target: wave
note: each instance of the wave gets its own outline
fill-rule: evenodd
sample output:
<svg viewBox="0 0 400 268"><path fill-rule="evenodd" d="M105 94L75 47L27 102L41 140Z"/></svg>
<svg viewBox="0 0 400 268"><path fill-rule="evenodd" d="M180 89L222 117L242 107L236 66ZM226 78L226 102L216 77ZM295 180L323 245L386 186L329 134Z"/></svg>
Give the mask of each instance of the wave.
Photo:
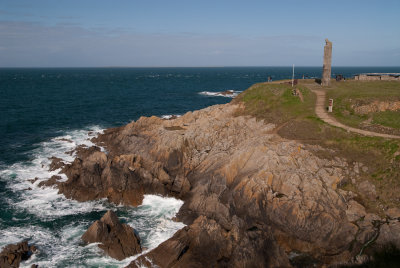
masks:
<svg viewBox="0 0 400 268"><path fill-rule="evenodd" d="M38 247L39 252L27 261L21 263L21 267L29 267L33 264L37 264L41 267L72 267L91 266L124 267L138 256L133 256L122 261L118 261L104 255L96 244L82 245L81 236L94 221L98 219L109 209L115 210L120 219L137 230L142 241L143 246L147 248L146 253L168 239L178 230L184 227L184 224L172 220L184 202L173 198L150 195L145 195L142 205L136 208L117 206L109 203L105 200L83 202L67 199L54 188L42 188L38 186L40 182L45 180L54 175L60 175L64 181L68 178L63 174L57 174L61 170L48 171L51 161L47 158L54 156L62 159L67 164L74 160L75 154L69 152L78 146L90 146L95 145L89 140L103 131L98 125L89 128L67 132L63 135L41 143L35 150L31 151L31 161L16 163L7 167L1 167L0 174L0 182L5 185L7 194L0 198L2 208L9 212L13 215L8 219L0 215L0 251L5 245L26 240ZM36 177L37 181L28 181Z"/></svg>
<svg viewBox="0 0 400 268"><path fill-rule="evenodd" d="M217 92L213 92L207 91L199 92L200 95L219 97L224 97L233 98L240 94L243 91L227 90L225 91Z"/></svg>
<svg viewBox="0 0 400 268"><path fill-rule="evenodd" d="M181 115L177 114L175 115L162 115L161 118L167 120L175 119L179 117L181 117Z"/></svg>

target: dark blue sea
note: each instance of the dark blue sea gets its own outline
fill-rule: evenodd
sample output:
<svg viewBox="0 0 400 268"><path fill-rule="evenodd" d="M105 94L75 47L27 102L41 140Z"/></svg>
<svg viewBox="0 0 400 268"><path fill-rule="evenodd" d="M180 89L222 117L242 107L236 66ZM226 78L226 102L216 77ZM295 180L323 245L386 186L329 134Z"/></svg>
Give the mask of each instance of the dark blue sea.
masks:
<svg viewBox="0 0 400 268"><path fill-rule="evenodd" d="M53 189L37 187L39 182L57 173L48 171L49 157L56 156L71 162L73 157L65 153L82 144L91 145L89 139L106 128L123 125L142 116L154 115L158 116L179 115L215 104L227 103L237 94L255 83L266 81L269 76L274 80L292 78L292 67L221 67L219 68L62 68L0 69L0 250L7 244L27 240L39 248L39 252L21 266L28 267L35 263L42 267L122 267L128 264L134 257L121 261L117 261L103 255L96 245L83 245L79 238L92 222L100 218L108 208L115 210L120 218L138 231L144 246L151 249L170 237L184 225L171 220L182 205L180 200L155 196L146 196L143 204L137 208L126 208L109 204L105 200L81 203L66 199ZM333 75L340 74L351 78L354 74L368 72L400 72L400 67L332 67ZM295 67L295 78L309 77L316 78L321 77L321 67ZM218 92L233 90L232 97L220 96ZM27 181L35 177L39 179L34 182Z"/></svg>

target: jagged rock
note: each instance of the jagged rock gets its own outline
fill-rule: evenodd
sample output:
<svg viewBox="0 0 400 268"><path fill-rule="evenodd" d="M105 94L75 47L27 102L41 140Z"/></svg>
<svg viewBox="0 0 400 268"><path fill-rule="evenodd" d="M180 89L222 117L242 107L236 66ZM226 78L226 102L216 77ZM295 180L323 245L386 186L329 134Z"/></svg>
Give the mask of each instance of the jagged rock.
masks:
<svg viewBox="0 0 400 268"><path fill-rule="evenodd" d="M275 242L270 232L262 232L262 230L255 228L247 230L245 234L241 236L238 228L234 228L228 231L223 228L215 221L204 216L200 216L189 226L179 231L170 239L145 256L139 258L135 261L131 263L128 267L141 267L141 265L157 265L161 267L246 267L291 267L283 250L277 252L278 247L275 246ZM235 262L230 261L233 254L235 257ZM235 247L234 244L239 244L239 247ZM272 255L279 258L271 258ZM152 263L148 263L150 259Z"/></svg>
<svg viewBox="0 0 400 268"><path fill-rule="evenodd" d="M172 120L163 120L157 117L144 117L123 127L108 129L92 141L105 148L106 154L97 148L81 148L74 162L62 168L69 180L58 184L59 191L67 197L82 201L105 198L117 204L140 205L144 194L156 194L172 196L185 200L176 218L188 226L139 260L144 263L149 260L163 267L170 266L221 266L290 267L289 254L296 252L321 264L330 265L347 262L354 258L377 231L373 223L380 220L378 216L366 212L364 207L353 200L355 194L337 188L346 181L357 176L344 159L336 158L328 160L320 158L301 143L282 139L273 132L275 125L246 116L235 116L240 104L215 105L202 110L191 112ZM365 192L373 195L372 186L367 185ZM169 130L179 126L180 130ZM94 227L100 230L100 223Z"/></svg>
<svg viewBox="0 0 400 268"><path fill-rule="evenodd" d="M33 179L28 179L29 182L33 184L39 179L36 177Z"/></svg>
<svg viewBox="0 0 400 268"><path fill-rule="evenodd" d="M49 171L53 171L61 168L65 165L62 159L61 158L53 157L55 156L49 158L49 160L51 160L50 166L49 167Z"/></svg>
<svg viewBox="0 0 400 268"><path fill-rule="evenodd" d="M109 256L118 260L121 260L127 257L135 255L142 251L140 244L140 238L135 232L133 228L126 224L121 224L114 212L110 210L99 220L92 224L86 232L82 236L82 240L88 243L101 242L98 246L106 252Z"/></svg>
<svg viewBox="0 0 400 268"><path fill-rule="evenodd" d="M54 185L58 185L59 184L59 180L63 179L59 176L55 175L54 174L51 178L45 181L40 182L38 185L40 187L49 187Z"/></svg>
<svg viewBox="0 0 400 268"><path fill-rule="evenodd" d="M36 247L32 246L29 246L27 241L24 241L17 244L11 244L6 246L0 253L0 267L2 268L15 267L19 267L21 261L23 261L29 259L32 254L36 251Z"/></svg>
<svg viewBox="0 0 400 268"><path fill-rule="evenodd" d="M386 223L382 224L380 228L380 234L376 242L378 244L383 246L392 244L396 246L399 250L400 248L400 221L396 220L391 220Z"/></svg>
<svg viewBox="0 0 400 268"><path fill-rule="evenodd" d="M365 208L354 200L350 200L348 203L348 209L346 210L346 214L348 219L350 222L354 222L363 218L367 214Z"/></svg>

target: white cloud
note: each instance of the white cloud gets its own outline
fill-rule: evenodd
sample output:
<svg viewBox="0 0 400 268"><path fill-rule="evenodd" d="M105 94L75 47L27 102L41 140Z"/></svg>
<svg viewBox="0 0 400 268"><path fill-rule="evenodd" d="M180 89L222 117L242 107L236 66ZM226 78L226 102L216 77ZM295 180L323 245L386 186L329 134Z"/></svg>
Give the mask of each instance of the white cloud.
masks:
<svg viewBox="0 0 400 268"><path fill-rule="evenodd" d="M11 22L0 21L0 45L7 53L0 53L0 65L4 67L11 66L47 66L51 67L74 66L212 66L226 66L261 65L278 66L295 64L306 66L322 64L322 57L324 41L323 37L294 35L270 36L264 36L249 38L231 35L201 34L190 33L172 34L149 34L134 32L128 29L108 29L104 28L86 29L78 25L67 24L51 26L45 26L39 23ZM334 50L334 55L338 55L343 52ZM343 65L349 64L344 61Z"/></svg>

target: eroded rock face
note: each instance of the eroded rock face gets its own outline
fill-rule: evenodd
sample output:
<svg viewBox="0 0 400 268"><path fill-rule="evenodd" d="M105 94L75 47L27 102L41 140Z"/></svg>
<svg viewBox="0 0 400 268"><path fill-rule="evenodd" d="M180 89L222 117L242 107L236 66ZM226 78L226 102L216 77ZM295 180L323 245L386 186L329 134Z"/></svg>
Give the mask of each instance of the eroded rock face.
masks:
<svg viewBox="0 0 400 268"><path fill-rule="evenodd" d="M98 246L106 252L109 256L118 260L121 260L139 253L142 251L140 244L140 239L131 226L120 223L114 212L110 210L99 220L92 224L86 232L82 236L82 240L88 243L101 242Z"/></svg>
<svg viewBox="0 0 400 268"><path fill-rule="evenodd" d="M107 154L95 147L82 149L73 163L62 168L69 180L59 184L59 190L68 197L82 201L107 197L112 202L135 206L141 203L144 194L157 194L174 196L185 201L177 217L187 225L170 239L132 264L133 266L148 262L164 267L227 267L288 267L295 262L292 257L301 254L318 265L347 263L359 253L363 245L380 233L375 223L383 220L373 214L368 214L362 206L354 200L354 194L338 189L338 185L352 176L357 176L343 159L326 160L316 157L306 146L294 141L285 140L273 133L274 125L248 117L234 115L239 105L227 104L213 106L199 111L191 112L172 120L163 120L157 117L142 118L123 127L107 130L93 141L106 148ZM397 229L397 225L390 225L387 232Z"/></svg>
<svg viewBox="0 0 400 268"><path fill-rule="evenodd" d="M363 115L371 113L373 113L385 111L396 111L400 110L400 101L373 101L372 103L358 106L357 105L353 105L353 106L355 113Z"/></svg>
<svg viewBox="0 0 400 268"><path fill-rule="evenodd" d="M24 241L17 244L12 244L5 247L0 253L0 266L1 268L5 268L12 267L12 268L19 267L21 261L29 259L32 254L36 251L36 247L34 246L29 246L27 241Z"/></svg>

